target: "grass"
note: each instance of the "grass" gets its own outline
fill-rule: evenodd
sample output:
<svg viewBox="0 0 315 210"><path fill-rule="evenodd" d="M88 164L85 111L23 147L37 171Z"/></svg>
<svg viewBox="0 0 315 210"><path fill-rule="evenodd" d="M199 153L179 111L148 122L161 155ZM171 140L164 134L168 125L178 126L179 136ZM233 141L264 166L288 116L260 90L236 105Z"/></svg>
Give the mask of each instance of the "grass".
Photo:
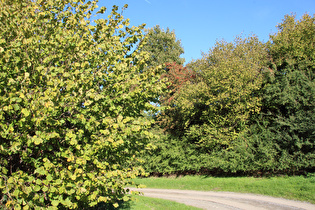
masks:
<svg viewBox="0 0 315 210"><path fill-rule="evenodd" d="M129 206L128 209L133 210L149 210L153 209L160 210L158 209L169 210L198 210L201 208L198 208L175 202L162 199L152 198L141 196L134 196L134 197L136 200L129 202Z"/></svg>
<svg viewBox="0 0 315 210"><path fill-rule="evenodd" d="M262 178L246 177L218 177L196 176L168 177L160 177L138 178L133 180L135 183L144 185L148 188L173 189L193 190L208 191L224 191L259 194L265 195L309 202L315 204L315 173L306 177L304 176L290 176Z"/></svg>
<svg viewBox="0 0 315 210"><path fill-rule="evenodd" d="M119 202L119 207L117 208L113 207L113 205L104 203L100 203L97 207L91 208L94 210L146 210L153 210L151 209L158 210L200 210L200 208L197 208L192 206L188 206L184 204L162 199L146 197L138 195L131 195L131 199L128 201L123 201Z"/></svg>

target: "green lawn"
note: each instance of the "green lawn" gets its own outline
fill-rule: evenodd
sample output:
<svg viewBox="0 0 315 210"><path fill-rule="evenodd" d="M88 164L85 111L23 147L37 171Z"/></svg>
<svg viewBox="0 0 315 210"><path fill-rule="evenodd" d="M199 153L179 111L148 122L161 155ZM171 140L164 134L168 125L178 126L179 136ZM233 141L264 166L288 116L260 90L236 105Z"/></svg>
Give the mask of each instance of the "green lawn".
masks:
<svg viewBox="0 0 315 210"><path fill-rule="evenodd" d="M315 204L315 173L306 177L304 176L291 176L275 177L265 178L243 177L224 177L190 176L162 178L153 177L145 178L139 178L132 180L138 184L142 184L149 188L177 189L209 191L223 191L238 192L260 194L295 200L306 201Z"/></svg>
<svg viewBox="0 0 315 210"><path fill-rule="evenodd" d="M129 202L129 207L126 209L135 210L149 210L153 209L158 210L198 210L201 208L191 207L193 206L187 206L184 204L178 203L171 201L161 199L145 197L143 196L134 196L134 197L136 200Z"/></svg>
<svg viewBox="0 0 315 210"><path fill-rule="evenodd" d="M151 209L158 210L200 210L200 208L198 208L179 203L172 201L162 199L146 197L138 195L131 195L131 200L125 202L121 201L118 208L113 207L113 205L109 204L101 203L97 206L90 209L97 210L148 210L153 210Z"/></svg>

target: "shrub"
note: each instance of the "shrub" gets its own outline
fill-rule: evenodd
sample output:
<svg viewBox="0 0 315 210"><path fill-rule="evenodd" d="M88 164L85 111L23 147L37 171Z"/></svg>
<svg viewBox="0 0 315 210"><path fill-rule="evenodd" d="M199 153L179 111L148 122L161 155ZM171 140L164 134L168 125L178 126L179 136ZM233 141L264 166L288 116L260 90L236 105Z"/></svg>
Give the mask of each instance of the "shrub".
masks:
<svg viewBox="0 0 315 210"><path fill-rule="evenodd" d="M150 135L145 129L151 124L141 116L141 111L151 109L150 100L156 98L160 90L157 69L145 68L147 55L139 50L141 46L137 46L138 40L142 39L141 29L145 26L129 27L129 20L122 17L115 5L108 19L97 19L93 25L90 20L97 6L95 1L57 0L52 1L14 0L12 1L1 1L0 6L0 164L0 204L1 208L28 209L48 208L52 209L65 208L82 208L94 206L101 202L117 204L118 200L126 199L124 187L129 178L142 173L139 168L124 168L125 163L137 161L137 154L146 144L146 140ZM102 7L97 13L104 13L106 8Z"/></svg>

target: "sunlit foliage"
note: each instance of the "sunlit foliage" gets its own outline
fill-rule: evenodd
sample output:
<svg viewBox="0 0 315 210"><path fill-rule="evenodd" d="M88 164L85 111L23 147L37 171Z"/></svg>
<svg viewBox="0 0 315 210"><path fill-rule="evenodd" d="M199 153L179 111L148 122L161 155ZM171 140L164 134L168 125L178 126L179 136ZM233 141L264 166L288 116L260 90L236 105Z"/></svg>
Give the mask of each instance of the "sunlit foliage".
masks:
<svg viewBox="0 0 315 210"><path fill-rule="evenodd" d="M141 173L141 169L126 167L127 163L137 161L137 153L146 146L146 141L150 136L146 129L151 123L141 117L141 111L155 109L149 102L160 95L158 68L145 68L148 56L137 44L143 38L142 31L145 26L129 27L129 19L124 19L115 5L107 19L96 18L95 24L91 22L91 16L97 12L100 16L107 9L103 7L96 11L98 1L56 0L18 1L18 0L0 2L0 208L29 209L48 208L52 209L65 208L70 209L94 206L101 202L110 203L117 207L117 201L126 199L124 186L128 183L128 179Z"/></svg>

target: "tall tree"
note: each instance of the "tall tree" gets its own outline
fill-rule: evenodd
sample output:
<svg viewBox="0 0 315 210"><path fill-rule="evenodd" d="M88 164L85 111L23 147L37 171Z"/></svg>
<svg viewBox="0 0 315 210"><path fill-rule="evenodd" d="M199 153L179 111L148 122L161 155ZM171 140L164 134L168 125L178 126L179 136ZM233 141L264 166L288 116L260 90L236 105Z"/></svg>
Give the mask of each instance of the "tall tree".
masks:
<svg viewBox="0 0 315 210"><path fill-rule="evenodd" d="M126 200L124 187L128 180L142 172L139 168L124 167L126 163L137 161L137 153L146 146L148 122L141 117L141 111L155 108L148 102L160 95L159 77L157 69L146 68L146 54L140 47L131 54L130 50L143 38L141 31L145 26L128 28L129 22L118 11L115 5L107 19L98 19L92 24L90 18L97 5L97 1L57 0L52 1L36 0L13 0L0 2L0 208L9 209L37 209L41 208L60 209L84 208L94 206L101 202L110 203L117 207L117 200ZM107 9L102 7L97 13L103 13Z"/></svg>
<svg viewBox="0 0 315 210"><path fill-rule="evenodd" d="M184 49L182 48L180 40L177 40L174 31L170 31L168 27L166 32L157 25L152 28L147 30L145 37L146 41L142 50L150 53L150 57L146 63L150 66L154 66L163 65L167 63L172 63L174 62L178 64L184 64L184 58L180 58L180 55L184 53Z"/></svg>
<svg viewBox="0 0 315 210"><path fill-rule="evenodd" d="M266 127L256 135L263 136L266 132L271 133L273 142L277 152L277 160L280 164L279 169L286 170L292 170L294 171L305 168L315 168L315 67L315 16L304 15L300 20L296 20L294 15L287 15L283 21L278 27L278 33L272 35L268 51L270 52L272 72L267 79L262 90L263 92L263 107L260 121L265 121Z"/></svg>
<svg viewBox="0 0 315 210"><path fill-rule="evenodd" d="M187 137L200 146L201 149L206 151L218 147L227 147L234 138L247 127L246 125L250 115L259 111L260 100L255 93L260 88L262 81L262 72L265 66L266 52L263 44L255 36L247 38L238 37L234 42L228 43L224 41L216 43L216 46L210 50L209 54L204 54L203 58L188 64L187 67L193 70L197 76L194 82L186 83L186 85L177 96L175 100L177 115L181 117L182 130Z"/></svg>

